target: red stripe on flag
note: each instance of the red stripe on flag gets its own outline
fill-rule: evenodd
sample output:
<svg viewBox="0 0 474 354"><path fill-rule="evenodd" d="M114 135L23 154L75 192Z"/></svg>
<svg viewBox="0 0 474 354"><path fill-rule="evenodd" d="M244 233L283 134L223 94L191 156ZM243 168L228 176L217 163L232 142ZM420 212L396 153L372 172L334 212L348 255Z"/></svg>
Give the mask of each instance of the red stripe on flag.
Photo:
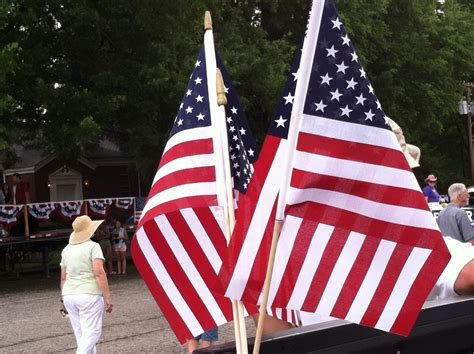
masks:
<svg viewBox="0 0 474 354"><path fill-rule="evenodd" d="M188 156L192 156L204 154L213 154L213 146L212 139L210 138L208 139L203 139L188 141L178 144L174 146L164 153L160 161L158 169L173 160L183 157Z"/></svg>
<svg viewBox="0 0 474 354"><path fill-rule="evenodd" d="M214 246L221 259L221 261L227 257L227 243L226 238L221 229L216 218L208 206L207 208L195 208L194 211L196 215L201 222L202 226L206 232Z"/></svg>
<svg viewBox="0 0 474 354"><path fill-rule="evenodd" d="M196 316L201 325L206 330L214 327L217 325L200 296L196 291L191 280L181 266L180 262L160 230L158 225L154 222L149 222L144 225L144 230L147 235L154 235L148 238L154 249L167 271L175 286L183 297L191 310L195 314L200 314Z"/></svg>
<svg viewBox="0 0 474 354"><path fill-rule="evenodd" d="M380 244L380 239L371 237L366 237L355 261L342 288L331 314L332 317L345 318L358 292L370 266L379 244Z"/></svg>
<svg viewBox="0 0 474 354"><path fill-rule="evenodd" d="M439 256L432 252L418 274L412 286L400 312L390 330L407 337L418 316L418 309L423 305L431 290L428 285L435 283L439 278L445 267L449 262L449 258L445 258L445 262L439 259ZM424 292L420 290L424 288Z"/></svg>
<svg viewBox="0 0 474 354"><path fill-rule="evenodd" d="M153 270L148 263L140 248L136 236L132 241L131 253L135 264L139 272L146 284L163 314L172 328L178 339L181 344L184 344L188 339L193 338L193 336L187 326L162 287Z"/></svg>
<svg viewBox="0 0 474 354"><path fill-rule="evenodd" d="M149 195L154 196L159 193L170 188L175 187L182 185L195 183L212 182L216 181L215 166L206 166L204 167L196 167L187 169L183 169L165 176L155 182L150 191Z"/></svg>
<svg viewBox="0 0 474 354"><path fill-rule="evenodd" d="M217 275L214 270L197 239L189 227L187 221L179 211L166 214L168 220L189 256L208 288L215 283L217 279ZM226 298L212 293L212 295L218 304L225 316L229 322L233 318L231 302Z"/></svg>
<svg viewBox="0 0 474 354"><path fill-rule="evenodd" d="M215 287L219 291L226 287L229 283L247 235L248 229L253 217L260 194L262 186L267 182L266 179L273 163L273 158L277 152L280 145L281 139L267 134L258 160L254 165L255 171L248 189L246 193L240 195L239 206L239 218L232 235L229 247L233 252L229 252L228 259L224 260L224 264L219 275L219 284ZM264 235L255 259L247 260L254 263L253 267L259 275L257 277L251 272L252 279L248 285L260 281L260 277L263 271L263 280L265 275L262 267L266 269L261 263L267 261L275 217L276 205L275 200L272 212L268 220L261 220L261 222L267 224ZM248 301L257 301L262 286L257 290L253 284L251 289L242 299ZM279 186L274 187L279 189Z"/></svg>
<svg viewBox="0 0 474 354"><path fill-rule="evenodd" d="M338 228L335 228L324 251L319 265L311 282L310 288L302 307L302 311L315 312L317 307L326 288L327 284L347 240L350 232L351 231ZM301 248L293 251L299 252L301 257L301 252L306 250L305 248Z"/></svg>
<svg viewBox="0 0 474 354"><path fill-rule="evenodd" d="M416 227L392 223L368 217L349 211L318 203L310 202L305 202L304 204L289 206L287 214L306 219L311 219L315 221L334 226L337 222L338 227L358 232L365 235L413 246L432 249L436 249L445 248L442 244L444 242L439 231Z"/></svg>
<svg viewBox="0 0 474 354"><path fill-rule="evenodd" d="M314 236L318 223L311 220L303 219L294 242L294 246L289 257L285 271L284 271L282 279L273 303L279 306L285 306L290 298L295 288L299 273L305 260L306 252L308 249ZM301 230L305 230L305 232L301 232Z"/></svg>
<svg viewBox="0 0 474 354"><path fill-rule="evenodd" d="M405 157L401 151L373 145L355 142L302 132L300 132L298 137L297 150L314 154L347 160L355 161L390 167L411 171Z"/></svg>
<svg viewBox="0 0 474 354"><path fill-rule="evenodd" d="M251 271L244 291L242 295L242 300L257 303L259 297L262 291L263 285L265 278L269 256L274 225L277 204L276 200L269 219L267 221L267 225L263 237L256 254L255 259L251 260L249 258L249 262L253 262Z"/></svg>
<svg viewBox="0 0 474 354"><path fill-rule="evenodd" d="M160 204L150 209L143 215L138 224L137 229L142 226L150 220L154 219L157 215L166 214L164 213L172 212L178 209L190 208L207 207L211 205L217 205L218 203L216 195L200 195L198 196L193 196L176 199L165 203Z"/></svg>
<svg viewBox="0 0 474 354"><path fill-rule="evenodd" d="M380 203L414 208L424 210L429 210L425 200L420 191L411 190L404 188L384 185L332 176L313 173L294 168L291 180L291 186L299 189L314 188L338 192L356 196Z"/></svg>
<svg viewBox="0 0 474 354"><path fill-rule="evenodd" d="M413 247L398 243L395 248L386 267L382 277L367 309L360 323L367 326L374 327L379 319L384 309L402 270L413 248Z"/></svg>

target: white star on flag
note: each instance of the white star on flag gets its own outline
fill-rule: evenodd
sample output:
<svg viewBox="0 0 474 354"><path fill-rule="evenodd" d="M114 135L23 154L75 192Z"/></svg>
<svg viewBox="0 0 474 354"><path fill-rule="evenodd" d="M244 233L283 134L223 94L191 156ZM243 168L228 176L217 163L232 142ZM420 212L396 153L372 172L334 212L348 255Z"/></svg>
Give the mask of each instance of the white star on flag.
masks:
<svg viewBox="0 0 474 354"><path fill-rule="evenodd" d="M321 101L318 103L314 103L316 107L316 111L321 110L319 111L324 112L324 108L328 106L324 104L322 98Z"/></svg>
<svg viewBox="0 0 474 354"><path fill-rule="evenodd" d="M327 72L326 75L322 76L320 76L322 80L321 84L325 84L325 83L329 85L330 85L330 81L332 80L331 76L330 78Z"/></svg>
<svg viewBox="0 0 474 354"><path fill-rule="evenodd" d="M340 108L341 110L341 117L345 115L345 116L349 117L349 113L352 112L352 109L349 109L347 104L344 108Z"/></svg>
<svg viewBox="0 0 474 354"><path fill-rule="evenodd" d="M344 62L341 62L341 64L336 64L336 65L338 68L337 72L343 72L341 73L345 74L345 72L348 67L349 66L346 66Z"/></svg>
<svg viewBox="0 0 474 354"><path fill-rule="evenodd" d="M346 80L347 84L347 89L351 88L354 89L355 89L355 85L359 84L353 80L355 79L353 78L350 79L352 80Z"/></svg>
<svg viewBox="0 0 474 354"><path fill-rule="evenodd" d="M277 123L277 127L281 127L285 128L285 123L287 120L288 119L283 119L283 118L281 115L280 118L277 120L274 121Z"/></svg>
<svg viewBox="0 0 474 354"><path fill-rule="evenodd" d="M330 91L331 97L332 95L331 100L335 100L339 101L340 96L341 96L343 95L339 93L338 89L334 90L336 91Z"/></svg>
<svg viewBox="0 0 474 354"><path fill-rule="evenodd" d="M289 104L287 103L293 104L293 102L294 96L291 95L291 91L289 94L288 92L288 95L284 97L285 101L285 104Z"/></svg>
<svg viewBox="0 0 474 354"><path fill-rule="evenodd" d="M334 45L332 45L332 47L328 49L327 47L326 49L328 53L327 55L328 57L331 56L334 58L335 58L335 54L340 50L336 50L334 47Z"/></svg>
<svg viewBox="0 0 474 354"><path fill-rule="evenodd" d="M372 121L374 116L376 115L372 113L371 109L370 108L368 112L365 112L365 120L368 120Z"/></svg>

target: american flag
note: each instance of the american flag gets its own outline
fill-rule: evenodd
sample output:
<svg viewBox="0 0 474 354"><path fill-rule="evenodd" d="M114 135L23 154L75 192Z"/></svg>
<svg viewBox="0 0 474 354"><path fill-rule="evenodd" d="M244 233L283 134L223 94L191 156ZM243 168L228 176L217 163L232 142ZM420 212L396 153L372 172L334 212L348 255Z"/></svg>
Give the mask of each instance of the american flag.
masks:
<svg viewBox="0 0 474 354"><path fill-rule="evenodd" d="M284 225L277 248L268 305L332 316L407 336L422 305L450 257L441 235L382 109L332 1L314 0L299 70L293 75L298 81L294 92L285 93L285 103L293 106L288 141L269 135L262 150L248 194L255 206L233 235L230 251L232 263L221 275L226 287L226 295L235 299L258 300L262 289L265 265L278 192L283 199ZM289 171L289 180L277 190L271 185L279 182L277 171ZM288 129L289 117L282 114L277 123L282 128ZM253 188L253 183L263 176L263 183ZM286 155L281 149L287 149L289 163L285 164Z"/></svg>
<svg viewBox="0 0 474 354"><path fill-rule="evenodd" d="M232 319L232 306L230 300L212 292L210 288L216 281L221 265L227 254L223 200L218 183L219 175L219 156L216 152L221 148L216 137L216 119L226 119L233 179L236 191L245 192L251 177L251 165L257 157L257 149L231 81L220 60L215 54L211 30L205 33L205 47L200 51L166 145L133 241L132 254L137 267L179 341L183 342ZM217 108L216 85L216 60L223 76L228 103L225 117L217 117L212 114Z"/></svg>

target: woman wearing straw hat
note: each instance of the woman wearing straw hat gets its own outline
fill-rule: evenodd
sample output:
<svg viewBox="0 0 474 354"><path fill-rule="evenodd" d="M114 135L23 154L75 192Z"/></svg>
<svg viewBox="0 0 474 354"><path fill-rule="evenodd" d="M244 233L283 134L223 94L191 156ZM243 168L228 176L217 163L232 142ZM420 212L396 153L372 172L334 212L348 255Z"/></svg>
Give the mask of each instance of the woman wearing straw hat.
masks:
<svg viewBox="0 0 474 354"><path fill-rule="evenodd" d="M96 353L96 344L100 338L102 329L102 320L104 309L104 300L106 312L111 313L113 305L105 271L103 265L104 258L100 246L90 239L103 220L95 221L84 215L76 218L72 225L73 231L70 236L69 243L63 250L61 256L61 288L64 305L69 314L69 318L77 341L77 353Z"/></svg>
<svg viewBox="0 0 474 354"><path fill-rule="evenodd" d="M429 203L434 202L439 202L440 198L440 196L436 188L437 177L435 175L431 174L425 179L426 186L423 189L423 193L427 202Z"/></svg>

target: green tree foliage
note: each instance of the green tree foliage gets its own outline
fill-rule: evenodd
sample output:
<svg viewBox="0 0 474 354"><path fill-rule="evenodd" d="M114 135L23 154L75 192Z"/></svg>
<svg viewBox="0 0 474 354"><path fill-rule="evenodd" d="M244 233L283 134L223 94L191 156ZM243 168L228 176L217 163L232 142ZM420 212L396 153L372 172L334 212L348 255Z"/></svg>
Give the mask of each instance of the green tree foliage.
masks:
<svg viewBox="0 0 474 354"><path fill-rule="evenodd" d="M69 0L0 0L0 148L4 153L15 142L34 145L57 153L65 160L77 157L105 137L118 143L124 152L133 157L138 168L148 179L152 177L202 41L204 10L209 9L212 13L216 45L232 77L257 138L261 143L296 49L303 39L310 0L251 0L229 1L214 0L192 1L105 0L100 2ZM461 82L472 80L474 44L472 1L448 0L443 4L432 0L337 0L336 2L360 58L367 71L385 111L402 126L409 142L422 147L422 167L418 172L420 176L429 173L439 174L444 184L467 177L466 127L457 113L457 103L463 94Z"/></svg>

